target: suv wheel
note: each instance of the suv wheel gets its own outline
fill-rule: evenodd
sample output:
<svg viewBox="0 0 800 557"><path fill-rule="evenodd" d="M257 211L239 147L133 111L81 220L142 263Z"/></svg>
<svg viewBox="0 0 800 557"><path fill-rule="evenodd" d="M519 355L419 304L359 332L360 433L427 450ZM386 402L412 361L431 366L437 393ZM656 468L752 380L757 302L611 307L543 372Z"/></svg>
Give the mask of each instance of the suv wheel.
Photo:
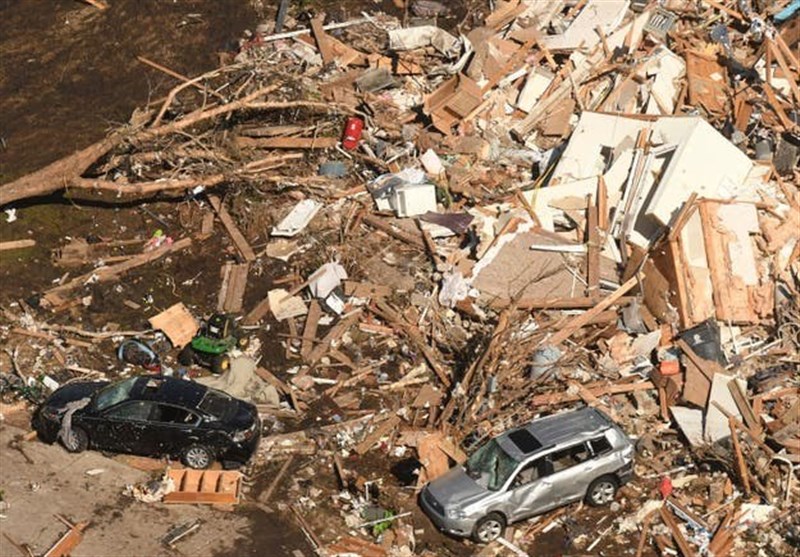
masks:
<svg viewBox="0 0 800 557"><path fill-rule="evenodd" d="M473 534L473 540L479 543L490 543L503 535L506 524L504 517L498 513L491 513L477 521Z"/></svg>
<svg viewBox="0 0 800 557"><path fill-rule="evenodd" d="M590 485L587 491L586 500L589 505L597 507L609 504L614 500L618 486L617 481L611 476L603 476L594 480Z"/></svg>
<svg viewBox="0 0 800 557"><path fill-rule="evenodd" d="M206 447L199 445L192 445L184 451L182 459L183 463L187 466L194 469L205 469L209 467L213 461L213 457L210 451Z"/></svg>
<svg viewBox="0 0 800 557"><path fill-rule="evenodd" d="M67 451L74 453L80 453L87 449L88 445L88 436L86 432L79 427L72 426L66 440L62 438L62 442Z"/></svg>

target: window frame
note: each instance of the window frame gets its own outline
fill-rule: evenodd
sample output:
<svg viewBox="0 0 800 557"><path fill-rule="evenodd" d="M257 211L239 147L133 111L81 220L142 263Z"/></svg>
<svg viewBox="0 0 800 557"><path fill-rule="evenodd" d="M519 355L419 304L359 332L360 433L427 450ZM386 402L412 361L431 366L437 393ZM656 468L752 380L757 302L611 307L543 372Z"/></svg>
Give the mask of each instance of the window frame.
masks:
<svg viewBox="0 0 800 557"><path fill-rule="evenodd" d="M152 415L154 404L152 401L146 400L135 399L133 400L124 400L102 411L103 418L118 421L124 421L140 423L146 423L150 421L150 416ZM148 406L149 410L146 418L135 418L128 416L120 416L115 414L124 408L138 405Z"/></svg>
<svg viewBox="0 0 800 557"><path fill-rule="evenodd" d="M192 422L186 422L166 421L159 419L155 419L151 417L149 421L154 424L171 426L190 427L197 427L202 422L202 416L198 413L179 405L171 404L167 402L155 402L154 404L159 407L166 407L182 411L194 417L196 419ZM159 418L160 416L160 408L159 410Z"/></svg>

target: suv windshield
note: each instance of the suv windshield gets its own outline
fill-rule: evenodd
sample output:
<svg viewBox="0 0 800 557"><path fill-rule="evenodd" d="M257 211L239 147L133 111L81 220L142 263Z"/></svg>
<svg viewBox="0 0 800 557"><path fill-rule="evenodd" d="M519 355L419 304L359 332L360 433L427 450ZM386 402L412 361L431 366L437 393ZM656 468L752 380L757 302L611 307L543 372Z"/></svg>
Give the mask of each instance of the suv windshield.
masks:
<svg viewBox="0 0 800 557"><path fill-rule="evenodd" d="M506 453L494 438L475 452L466 462L466 468L468 475L484 488L494 491L499 490L505 483L520 463Z"/></svg>
<svg viewBox="0 0 800 557"><path fill-rule="evenodd" d="M121 382L111 384L98 391L95 397L95 407L100 411L112 406L129 398L132 389L138 377L133 377Z"/></svg>

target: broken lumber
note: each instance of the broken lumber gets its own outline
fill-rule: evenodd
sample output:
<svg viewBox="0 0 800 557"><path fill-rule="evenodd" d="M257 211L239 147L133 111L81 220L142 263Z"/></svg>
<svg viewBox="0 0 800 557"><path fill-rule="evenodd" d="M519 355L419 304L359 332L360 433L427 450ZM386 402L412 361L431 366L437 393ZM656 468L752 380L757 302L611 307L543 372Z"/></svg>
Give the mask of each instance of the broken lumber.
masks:
<svg viewBox="0 0 800 557"><path fill-rule="evenodd" d="M22 249L36 246L36 241L32 239L23 239L21 240L14 240L10 241L0 242L0 252L18 249Z"/></svg>
<svg viewBox="0 0 800 557"><path fill-rule="evenodd" d="M391 432L400 422L400 418L393 414L391 417L381 422L373 432L365 437L356 447L355 450L357 454L362 455L366 453L370 448L384 436Z"/></svg>
<svg viewBox="0 0 800 557"><path fill-rule="evenodd" d="M229 213L218 197L214 195L208 195L208 199L238 251L245 261L250 262L256 260L256 255L243 235L236 225Z"/></svg>
<svg viewBox="0 0 800 557"><path fill-rule="evenodd" d="M191 245L192 239L187 237L176 241L170 245L165 245L152 251L143 253L118 264L105 267L101 267L75 278L64 284L47 290L42 298L53 307L59 306L65 302L65 298L75 290L92 281L98 283L112 281L128 271L156 260L170 253L184 249Z"/></svg>
<svg viewBox="0 0 800 557"><path fill-rule="evenodd" d="M577 331L599 314L607 309L621 298L625 294L633 288L640 280L645 278L644 273L631 278L617 289L617 290L605 298L591 309L575 317L560 330L547 340L547 343L554 346L558 345L570 337Z"/></svg>

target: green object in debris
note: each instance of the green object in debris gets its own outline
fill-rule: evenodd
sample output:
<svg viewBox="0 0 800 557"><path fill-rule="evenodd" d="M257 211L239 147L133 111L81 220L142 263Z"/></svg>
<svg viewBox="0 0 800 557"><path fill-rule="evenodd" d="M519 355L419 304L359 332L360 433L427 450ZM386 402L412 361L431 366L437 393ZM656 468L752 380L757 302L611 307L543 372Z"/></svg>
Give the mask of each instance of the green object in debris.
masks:
<svg viewBox="0 0 800 557"><path fill-rule="evenodd" d="M228 353L233 348L245 349L249 339L241 331L237 330L232 316L221 314L214 314L202 327L200 331L182 351L179 357L179 362L183 365L190 365L196 362L211 368L214 373L223 373L229 368L230 364Z"/></svg>
<svg viewBox="0 0 800 557"><path fill-rule="evenodd" d="M383 516L386 520L377 524L373 525L372 532L373 536L377 537L385 531L391 527L392 522L391 518L394 516L394 512L389 510L385 510Z"/></svg>

